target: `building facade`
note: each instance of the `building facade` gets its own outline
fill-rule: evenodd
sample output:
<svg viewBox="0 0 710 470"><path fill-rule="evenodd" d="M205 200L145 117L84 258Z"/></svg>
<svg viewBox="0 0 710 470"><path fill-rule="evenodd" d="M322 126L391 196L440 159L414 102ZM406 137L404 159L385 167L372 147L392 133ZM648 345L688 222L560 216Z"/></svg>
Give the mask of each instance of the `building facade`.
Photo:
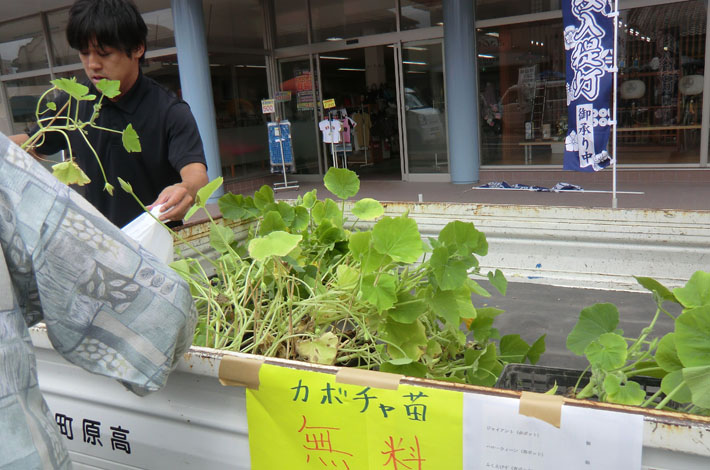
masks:
<svg viewBox="0 0 710 470"><path fill-rule="evenodd" d="M270 164L267 122L278 119L290 121L294 163L290 168L299 180L319 179L329 166L346 163L364 178L411 181L476 182L481 169L560 170L566 127L565 66L561 0L180 0L135 0L149 27L148 50L144 73L183 96L195 112L206 147L212 177L222 174L228 181L263 181L281 168ZM710 102L702 99L710 84L705 76L708 9L705 1L620 0L618 59L618 168L697 171L707 169ZM0 132L11 134L24 131L33 118L36 102L54 77L84 76L77 54L64 39L68 0L41 0L23 3L5 2L0 7ZM324 122L337 120L349 127L344 143L325 142ZM277 98L273 114L262 113L262 99Z"/></svg>

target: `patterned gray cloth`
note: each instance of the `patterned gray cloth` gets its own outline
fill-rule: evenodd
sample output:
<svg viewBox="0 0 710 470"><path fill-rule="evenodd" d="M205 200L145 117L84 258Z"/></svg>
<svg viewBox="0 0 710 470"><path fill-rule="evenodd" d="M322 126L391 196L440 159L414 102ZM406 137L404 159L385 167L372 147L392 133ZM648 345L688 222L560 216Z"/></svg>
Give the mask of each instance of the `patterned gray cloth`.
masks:
<svg viewBox="0 0 710 470"><path fill-rule="evenodd" d="M91 372L115 378L135 393L142 394L157 390L165 384L169 373L190 345L196 320L196 313L189 287L174 271L129 239L78 194L59 182L36 161L0 133L0 469L68 469L71 465L54 419L38 388L36 361L27 327L44 320L53 347L69 361Z"/></svg>

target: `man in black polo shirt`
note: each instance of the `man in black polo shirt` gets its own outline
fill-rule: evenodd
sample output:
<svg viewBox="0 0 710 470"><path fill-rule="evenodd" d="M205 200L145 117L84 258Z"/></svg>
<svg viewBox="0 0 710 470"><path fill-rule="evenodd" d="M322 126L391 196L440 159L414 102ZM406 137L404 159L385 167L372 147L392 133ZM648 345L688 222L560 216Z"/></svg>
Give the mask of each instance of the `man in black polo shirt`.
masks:
<svg viewBox="0 0 710 470"><path fill-rule="evenodd" d="M89 128L87 137L101 160L109 183L119 189L118 177L130 183L134 192L142 202L150 207L163 203L160 219L180 222L192 205L198 190L208 182L205 156L197 125L188 105L153 80L143 75L140 66L146 50L147 27L132 0L77 0L70 9L66 35L70 46L78 51L89 82L90 93L100 95L94 85L102 79L120 80L120 95L110 100L105 98L96 123L99 127L122 130L130 123L139 136L142 152L128 154L123 147L120 134ZM85 188L85 197L116 225L122 227L140 214L142 209L132 196L118 189L111 195L104 190L104 178L95 157L79 132L75 131L68 136L75 160L91 181ZM57 132L48 132L42 145L35 148L35 152L48 155L68 147L64 136ZM81 101L79 107L79 120L87 122L93 111L94 101ZM25 134L10 137L14 142L20 144L30 138ZM57 109L61 109L65 96L57 102Z"/></svg>

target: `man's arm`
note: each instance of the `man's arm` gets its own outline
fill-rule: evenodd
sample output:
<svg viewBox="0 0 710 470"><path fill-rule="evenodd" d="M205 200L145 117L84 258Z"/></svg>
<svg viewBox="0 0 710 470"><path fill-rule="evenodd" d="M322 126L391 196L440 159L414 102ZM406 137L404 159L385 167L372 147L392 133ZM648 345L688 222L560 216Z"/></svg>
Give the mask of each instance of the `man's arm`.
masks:
<svg viewBox="0 0 710 470"><path fill-rule="evenodd" d="M150 209L156 205L163 204L162 212L158 218L162 220L181 221L190 208L193 204L198 190L209 182L205 165L201 163L191 163L180 169L181 182L171 186L165 187L156 200L148 208Z"/></svg>

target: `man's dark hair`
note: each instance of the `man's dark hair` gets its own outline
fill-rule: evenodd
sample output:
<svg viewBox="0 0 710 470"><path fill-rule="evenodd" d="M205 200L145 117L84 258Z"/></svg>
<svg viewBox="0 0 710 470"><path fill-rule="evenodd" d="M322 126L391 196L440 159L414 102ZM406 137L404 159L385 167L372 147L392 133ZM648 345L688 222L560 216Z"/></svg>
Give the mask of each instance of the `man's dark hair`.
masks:
<svg viewBox="0 0 710 470"><path fill-rule="evenodd" d="M140 13L134 3L130 0L77 0L70 9L66 33L67 40L71 47L79 51L88 49L89 45L94 44L100 49L109 47L120 50L129 55L142 45L147 47L147 27Z"/></svg>

